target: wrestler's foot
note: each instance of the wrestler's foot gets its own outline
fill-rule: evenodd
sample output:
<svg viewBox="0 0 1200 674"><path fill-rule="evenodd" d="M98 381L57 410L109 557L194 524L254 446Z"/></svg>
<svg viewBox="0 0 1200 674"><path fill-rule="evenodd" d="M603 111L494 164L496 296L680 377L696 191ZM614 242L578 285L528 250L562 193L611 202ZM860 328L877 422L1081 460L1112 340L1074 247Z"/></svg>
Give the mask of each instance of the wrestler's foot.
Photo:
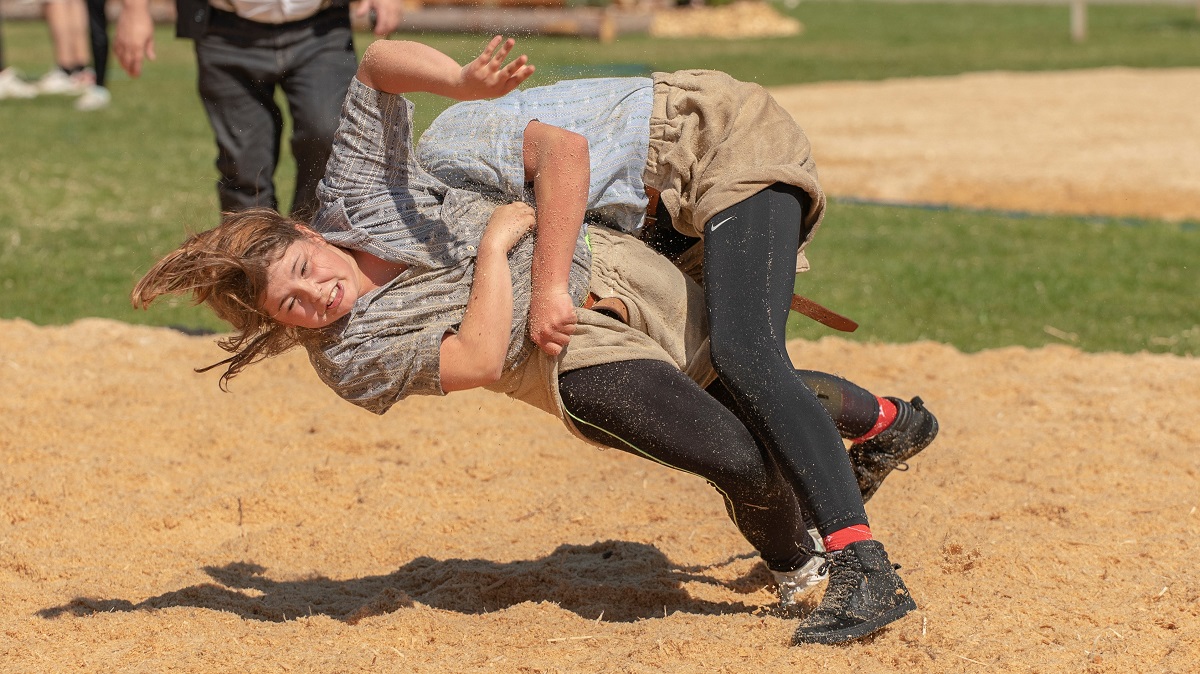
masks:
<svg viewBox="0 0 1200 674"><path fill-rule="evenodd" d="M853 542L841 550L828 553L830 572L829 584L819 606L801 622L791 640L794 645L811 643L836 644L867 636L916 609L916 605L903 582L890 562L881 543L875 540Z"/></svg>
<svg viewBox="0 0 1200 674"><path fill-rule="evenodd" d="M872 438L852 445L849 451L851 461L860 489L864 503L870 499L893 469L907 470L906 461L927 447L935 438L939 429L936 417L926 409L920 397L914 397L910 403L897 398L887 397L897 407L897 416L889 427Z"/></svg>
<svg viewBox="0 0 1200 674"><path fill-rule="evenodd" d="M801 598L810 590L828 578L828 565L823 555L825 549L819 532L815 529L809 529L808 534L813 539L815 554L809 557L807 561L794 570L783 572L771 570L775 580L779 597L779 607L785 612L792 610L799 604Z"/></svg>

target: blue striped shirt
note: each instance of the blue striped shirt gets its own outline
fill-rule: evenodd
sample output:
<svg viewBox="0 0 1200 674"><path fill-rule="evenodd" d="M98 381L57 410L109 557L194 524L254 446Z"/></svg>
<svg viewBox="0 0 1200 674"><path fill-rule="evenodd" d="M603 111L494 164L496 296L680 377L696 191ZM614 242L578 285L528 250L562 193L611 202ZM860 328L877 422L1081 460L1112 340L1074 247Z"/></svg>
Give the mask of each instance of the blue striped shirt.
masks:
<svg viewBox="0 0 1200 674"><path fill-rule="evenodd" d="M450 107L435 120L417 144L417 158L430 173L449 184L462 185L506 199L533 201L524 181L523 132L530 121L535 120L578 133L588 139L591 173L587 208L589 221L634 234L641 228L648 202L642 178L646 165L649 142L649 125L653 102L653 83L649 77L566 80L552 85L515 91L496 100L463 102Z"/></svg>

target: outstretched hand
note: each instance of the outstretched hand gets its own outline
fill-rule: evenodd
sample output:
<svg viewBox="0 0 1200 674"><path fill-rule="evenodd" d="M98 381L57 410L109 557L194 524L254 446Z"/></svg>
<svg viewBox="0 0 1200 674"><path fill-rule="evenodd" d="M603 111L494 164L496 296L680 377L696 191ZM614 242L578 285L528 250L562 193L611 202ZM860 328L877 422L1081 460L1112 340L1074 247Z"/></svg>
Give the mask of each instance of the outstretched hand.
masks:
<svg viewBox="0 0 1200 674"><path fill-rule="evenodd" d="M528 64L528 57L522 54L505 66L504 62L515 44L515 40L496 35L478 57L462 67L459 100L472 100L502 96L512 91L530 76L535 70L534 66Z"/></svg>

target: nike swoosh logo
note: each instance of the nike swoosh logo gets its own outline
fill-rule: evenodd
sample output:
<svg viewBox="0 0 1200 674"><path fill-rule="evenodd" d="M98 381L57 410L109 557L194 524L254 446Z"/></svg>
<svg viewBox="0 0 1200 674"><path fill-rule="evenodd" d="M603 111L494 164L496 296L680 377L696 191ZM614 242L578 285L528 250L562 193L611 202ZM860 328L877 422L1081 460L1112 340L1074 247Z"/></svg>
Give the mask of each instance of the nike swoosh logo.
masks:
<svg viewBox="0 0 1200 674"><path fill-rule="evenodd" d="M720 222L713 225L710 231L714 231L721 226L729 221L734 219L734 216L730 216Z"/></svg>

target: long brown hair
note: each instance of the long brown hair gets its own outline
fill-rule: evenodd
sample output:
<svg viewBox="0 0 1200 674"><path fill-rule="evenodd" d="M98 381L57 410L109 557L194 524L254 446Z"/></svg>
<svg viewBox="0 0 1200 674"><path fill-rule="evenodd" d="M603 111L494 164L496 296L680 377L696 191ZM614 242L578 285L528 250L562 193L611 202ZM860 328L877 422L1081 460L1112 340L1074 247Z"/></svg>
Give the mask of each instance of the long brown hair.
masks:
<svg viewBox="0 0 1200 674"><path fill-rule="evenodd" d="M243 211L223 214L221 224L216 228L192 235L178 248L161 259L138 282L130 295L134 307L145 309L160 296L190 294L194 304L205 304L234 328L235 334L217 341L220 347L233 355L224 360L195 371L203 372L222 365L229 365L220 380L221 389L227 389L227 381L255 362L282 353L301 342L301 329L280 324L259 309L260 299L266 289L269 265L281 258L291 244L305 236L306 225L267 208L255 208Z"/></svg>

